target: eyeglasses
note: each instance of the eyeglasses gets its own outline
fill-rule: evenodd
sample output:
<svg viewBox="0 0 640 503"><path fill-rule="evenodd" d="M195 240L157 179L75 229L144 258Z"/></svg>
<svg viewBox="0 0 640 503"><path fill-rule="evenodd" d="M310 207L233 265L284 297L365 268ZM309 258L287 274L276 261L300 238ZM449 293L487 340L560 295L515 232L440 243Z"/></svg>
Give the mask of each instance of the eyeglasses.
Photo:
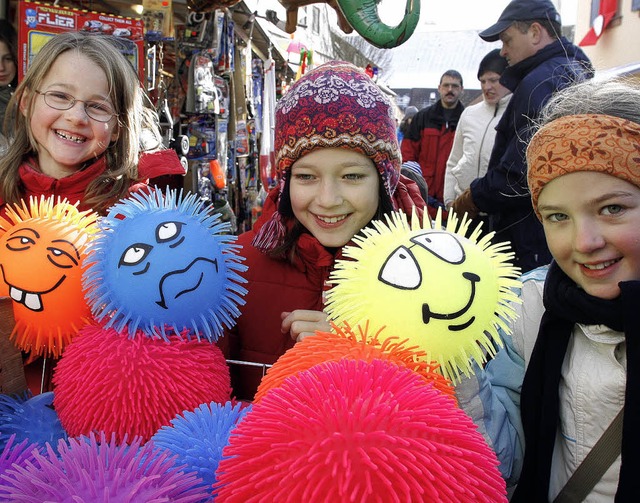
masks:
<svg viewBox="0 0 640 503"><path fill-rule="evenodd" d="M84 102L84 110L88 117L99 122L109 122L113 117L118 116L107 102L103 102L79 100L68 94L60 91L51 91L41 92L35 89L35 92L43 97L45 104L54 109L59 110L68 110L75 106L77 102Z"/></svg>

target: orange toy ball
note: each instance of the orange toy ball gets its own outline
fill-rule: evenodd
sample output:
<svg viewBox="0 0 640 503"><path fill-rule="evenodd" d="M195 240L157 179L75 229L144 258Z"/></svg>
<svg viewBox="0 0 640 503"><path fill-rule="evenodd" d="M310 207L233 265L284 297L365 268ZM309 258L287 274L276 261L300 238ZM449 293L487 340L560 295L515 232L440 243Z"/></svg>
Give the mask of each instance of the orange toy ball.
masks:
<svg viewBox="0 0 640 503"><path fill-rule="evenodd" d="M341 326L333 325L337 333L317 332L314 336L306 337L278 359L261 381L254 399L254 403L260 401L268 391L281 385L285 379L326 361L337 361L343 359L363 360L369 362L375 359L389 361L416 372L426 381L432 383L434 387L455 400L455 393L450 381L438 372L438 364L434 362L427 362L425 353L415 347L409 347L405 341L400 341L394 337L382 337L383 329L372 335L368 335L369 327L367 323L364 328L358 327L355 332L345 321Z"/></svg>
<svg viewBox="0 0 640 503"><path fill-rule="evenodd" d="M52 198L31 199L29 206L25 203L7 209L5 218L0 218L0 268L2 272L0 294L11 296L16 324L11 335L19 349L39 355L58 357L77 331L91 319L90 310L85 300L82 285L83 261L86 255L87 245L97 231L96 214L88 211L82 212L66 201L54 203Z"/></svg>

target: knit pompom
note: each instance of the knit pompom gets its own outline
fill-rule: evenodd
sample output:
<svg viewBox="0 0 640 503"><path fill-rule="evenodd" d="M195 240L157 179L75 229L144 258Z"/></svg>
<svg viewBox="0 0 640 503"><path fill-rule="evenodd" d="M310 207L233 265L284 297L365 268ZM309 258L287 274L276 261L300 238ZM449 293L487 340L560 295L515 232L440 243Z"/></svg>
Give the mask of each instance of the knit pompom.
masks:
<svg viewBox="0 0 640 503"><path fill-rule="evenodd" d="M210 492L215 481L215 473L222 456L222 450L228 443L230 433L242 419L250 407L243 408L241 403L234 405L228 402L224 405L213 403L204 404L192 411L186 411L171 421L171 426L164 426L150 439L156 446L164 449L173 455L177 455L176 463L180 465L186 465L185 470L195 472L203 481L203 487Z"/></svg>
<svg viewBox="0 0 640 503"><path fill-rule="evenodd" d="M244 303L243 296L247 290L240 285L247 281L238 274L246 270L235 243L236 237L229 234L229 223L222 222L218 213L212 213L194 193L184 197L169 189L164 193L158 189L145 193L136 193L113 206L108 215L98 222L100 232L90 248L87 260L88 266L83 278L89 304L96 319L131 337L135 334L168 340L171 334L190 339L214 341L223 333L223 327L231 328L240 312L238 306Z"/></svg>
<svg viewBox="0 0 640 503"><path fill-rule="evenodd" d="M15 442L16 435L11 435L5 445L0 455L0 482L2 479L2 475L6 473L13 465L24 466L28 463L33 463L36 461L32 451L39 448L36 444L29 443L26 439L18 443Z"/></svg>
<svg viewBox="0 0 640 503"><path fill-rule="evenodd" d="M385 338L386 331L382 329L374 334L369 333L369 323L365 324L364 328L359 326L354 330L345 322L340 326L334 325L335 334L319 332L312 336L305 338L279 358L262 380L255 395L254 402L258 402L269 390L280 385L286 378L308 369L317 364L327 361L335 361L345 358L369 361L375 359L388 360L419 373L428 382L432 382L435 388L455 399L455 391L449 380L443 377L437 370L439 366L436 362L427 363L425 352L415 347L409 347L405 341L399 342L397 338Z"/></svg>
<svg viewBox="0 0 640 503"><path fill-rule="evenodd" d="M117 443L112 436L110 442L103 433L98 440L93 434L89 438L69 439L68 444L63 441L58 445L59 457L50 447L46 454L34 453L36 463L28 463L23 467L14 465L0 482L0 497L4 497L3 501L18 501L26 503L41 503L45 501L66 502L153 502L168 501L180 503L194 503L206 500L207 494L200 486L201 480L192 472L185 472L168 454L156 449L150 443L141 447L139 438L129 445Z"/></svg>
<svg viewBox="0 0 640 503"><path fill-rule="evenodd" d="M11 296L16 324L11 336L20 349L38 355L58 357L71 339L90 317L90 311L82 291L82 268L88 242L97 231L96 220L97 214L90 212L79 212L76 207L65 201L56 202L53 197L31 198L29 206L23 200L20 205L8 206L5 217L0 217L0 263L2 267L0 278L0 296Z"/></svg>
<svg viewBox="0 0 640 503"><path fill-rule="evenodd" d="M231 387L228 366L219 348L207 342L185 341L177 337L171 337L168 343L163 340L140 336L131 339L124 335L118 335L114 330L90 325L85 327L65 351L54 372L53 381L55 388L54 404L63 426L70 436L86 435L93 431L114 432L120 442L126 433L130 437L141 436L145 442L163 425L168 425L175 416L185 410L192 410L200 404L212 402L224 403L229 399Z"/></svg>
<svg viewBox="0 0 640 503"><path fill-rule="evenodd" d="M287 379L256 404L232 433L229 444L223 451L224 459L219 463L216 502L278 501L283 502L439 501L444 502L476 501L489 502L506 501L505 484L499 473L497 459L467 415L451 400L414 372L391 362L376 360L369 362L344 359L339 361L322 363Z"/></svg>
<svg viewBox="0 0 640 503"><path fill-rule="evenodd" d="M31 397L25 395L20 397L4 395L0 395L0 449L5 448L10 437L15 435L16 442L28 441L42 447L47 443L55 447L60 439L66 439L67 435L62 426L60 420L52 406L54 398L53 392L49 392Z"/></svg>

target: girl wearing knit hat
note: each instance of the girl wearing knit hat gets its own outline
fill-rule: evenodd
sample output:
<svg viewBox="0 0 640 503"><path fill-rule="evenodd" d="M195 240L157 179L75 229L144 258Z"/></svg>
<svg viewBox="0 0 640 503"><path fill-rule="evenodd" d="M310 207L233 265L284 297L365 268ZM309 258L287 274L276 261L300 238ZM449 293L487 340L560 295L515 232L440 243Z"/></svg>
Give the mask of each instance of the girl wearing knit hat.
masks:
<svg viewBox="0 0 640 503"><path fill-rule="evenodd" d="M396 135L396 121L390 101L364 72L349 63L334 61L315 68L295 83L277 104L275 124L275 160L280 182L269 194L263 206L263 213L252 229L237 239L249 268L246 275L249 290L236 325L219 343L229 359L271 364L298 340L319 330L328 331L330 327L323 312L323 294L329 274L344 245L372 220L399 209L410 215L413 207L422 208L425 204L415 183L400 175L401 157ZM232 381L236 398L252 399L263 373L261 368L244 365L232 365Z"/></svg>
<svg viewBox="0 0 640 503"><path fill-rule="evenodd" d="M574 493L576 499L560 499L556 501L635 501L640 491L638 456L640 449L640 311L637 304L640 297L640 87L619 80L579 83L556 95L545 108L540 126L527 148L528 180L534 209L541 220L554 261L548 267L535 269L523 277L521 317L514 327L514 336L505 338L506 346L477 376L458 387L458 398L490 440L501 461L501 470L509 482L519 482L512 501L552 501L560 494ZM602 437L608 452L593 448ZM598 462L584 460L591 451Z"/></svg>

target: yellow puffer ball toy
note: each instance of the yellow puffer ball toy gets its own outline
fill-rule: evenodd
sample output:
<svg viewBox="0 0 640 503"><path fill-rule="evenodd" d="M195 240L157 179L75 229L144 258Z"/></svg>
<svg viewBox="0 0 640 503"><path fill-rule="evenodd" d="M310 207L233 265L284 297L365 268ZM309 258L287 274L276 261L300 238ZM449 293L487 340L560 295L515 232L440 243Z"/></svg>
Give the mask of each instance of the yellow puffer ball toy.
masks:
<svg viewBox="0 0 640 503"><path fill-rule="evenodd" d="M452 213L444 226L440 212L432 225L426 220L423 225L415 215L410 226L404 213L394 213L385 221L377 221L353 238L354 244L344 248L344 260L338 260L330 278L333 287L327 294L326 312L335 323L347 322L355 327L367 320L378 326L387 326L385 333L404 339L426 352L428 359L438 362L443 375L455 382L461 374L469 375L472 370L471 358L481 364L502 345L497 329L509 332L507 321L516 317L511 303L520 301L512 289L520 286L518 269L509 262L513 257L508 243L491 243L492 233L482 236L479 225L466 238L471 222L464 217L461 221Z"/></svg>

